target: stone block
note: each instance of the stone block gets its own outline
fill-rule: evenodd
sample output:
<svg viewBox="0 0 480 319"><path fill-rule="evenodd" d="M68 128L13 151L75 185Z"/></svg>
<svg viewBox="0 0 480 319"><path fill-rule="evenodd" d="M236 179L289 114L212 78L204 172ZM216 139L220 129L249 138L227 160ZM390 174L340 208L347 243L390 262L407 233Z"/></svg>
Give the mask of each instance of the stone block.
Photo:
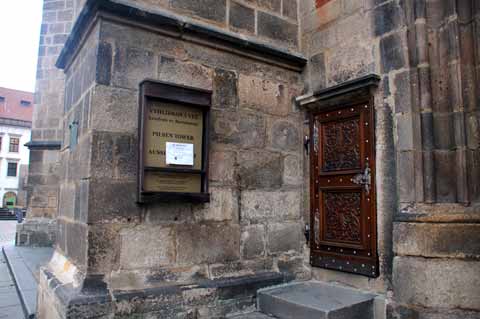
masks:
<svg viewBox="0 0 480 319"><path fill-rule="evenodd" d="M252 226L247 226L242 229L241 242L241 251L242 257L246 259L250 259L259 256L263 256L265 253L265 249L266 231L264 225L250 225Z"/></svg>
<svg viewBox="0 0 480 319"><path fill-rule="evenodd" d="M236 72L217 68L214 73L213 84L212 105L214 108L225 109L236 109L238 106L238 77Z"/></svg>
<svg viewBox="0 0 480 319"><path fill-rule="evenodd" d="M89 271L92 273L104 273L111 272L112 269L118 267L121 245L121 241L120 230L125 226L118 223L116 224L110 223L104 224L89 224L88 241L88 253L89 257L88 262Z"/></svg>
<svg viewBox="0 0 480 319"><path fill-rule="evenodd" d="M297 222L290 223L277 223L267 225L267 249L268 253L272 254L291 251L300 251L303 236L302 231L302 226Z"/></svg>
<svg viewBox="0 0 480 319"><path fill-rule="evenodd" d="M397 152L397 181L399 201L403 203L407 202L411 202L415 201L415 196L416 194L414 185L412 185L412 181L414 181L415 175L415 167L414 154L410 151L405 152Z"/></svg>
<svg viewBox="0 0 480 319"><path fill-rule="evenodd" d="M296 20L297 18L297 9L298 5L297 0L288 0L283 2L283 15L289 18Z"/></svg>
<svg viewBox="0 0 480 319"><path fill-rule="evenodd" d="M240 228L238 225L225 223L216 223L214 224L186 224L177 226L177 263L182 264L220 263L224 263L230 261L238 260L240 252Z"/></svg>
<svg viewBox="0 0 480 319"><path fill-rule="evenodd" d="M77 266L82 267L86 267L87 263L87 247L88 225L82 223L72 222L66 222L65 225L66 249L66 252L69 258L71 258Z"/></svg>
<svg viewBox="0 0 480 319"><path fill-rule="evenodd" d="M410 257L395 257L393 267L393 282L395 298L399 303L401 303L430 308L438 307L445 308L459 308L475 310L479 310L480 306L480 279L478 275L480 268L480 262L476 261L468 261L453 259L430 259Z"/></svg>
<svg viewBox="0 0 480 319"><path fill-rule="evenodd" d="M284 157L283 168L283 184L288 185L300 185L303 183L303 179L302 160L298 156L292 155L288 155Z"/></svg>
<svg viewBox="0 0 480 319"><path fill-rule="evenodd" d="M120 221L127 222L138 221L141 209L136 203L136 197L137 185L135 181L130 181L126 180L116 181L106 178L102 179L91 179L89 187L89 209L88 222L92 223L113 221L120 222Z"/></svg>
<svg viewBox="0 0 480 319"><path fill-rule="evenodd" d="M289 113L291 106L291 102L288 95L288 89L284 84L276 83L262 78L240 75L239 82L239 100L241 108L248 108L269 114L283 116Z"/></svg>
<svg viewBox="0 0 480 319"><path fill-rule="evenodd" d="M157 58L153 52L141 48L131 47L117 47L114 57L112 80L112 84L117 87L133 89L138 91L139 83L148 78L156 78L156 73L155 66L157 62Z"/></svg>
<svg viewBox="0 0 480 319"><path fill-rule="evenodd" d="M281 154L261 151L247 151L239 153L239 166L238 175L240 183L243 189L266 188L279 188L282 184L282 175L283 169L282 164L282 159Z"/></svg>
<svg viewBox="0 0 480 319"><path fill-rule="evenodd" d="M265 119L262 115L242 112L241 113L233 112L217 111L213 110L212 113L213 140L218 143L233 144L246 148L251 147L257 147L261 148L265 145L266 137Z"/></svg>
<svg viewBox="0 0 480 319"><path fill-rule="evenodd" d="M254 9L248 7L236 2L231 2L230 9L230 15L229 19L230 27L241 30L244 30L250 33L255 33L255 13Z"/></svg>
<svg viewBox="0 0 480 319"><path fill-rule="evenodd" d="M152 268L172 264L175 260L175 235L173 229L169 227L160 226L152 227L143 225L135 227L122 229L119 234L121 239L120 256L120 266L124 269L133 269Z"/></svg>
<svg viewBox="0 0 480 319"><path fill-rule="evenodd" d="M179 9L189 11L194 15L206 19L221 23L225 22L226 16L226 0L199 0L195 1L185 0L171 0L170 5L175 9Z"/></svg>
<svg viewBox="0 0 480 319"><path fill-rule="evenodd" d="M112 68L113 56L113 52L111 44L103 41L98 44L96 75L96 83L104 85L110 85Z"/></svg>
<svg viewBox="0 0 480 319"><path fill-rule="evenodd" d="M209 203L193 207L193 212L195 219L200 222L207 221L225 221L238 220L238 201L236 191L228 188L219 188L211 187L210 192L211 198Z"/></svg>
<svg viewBox="0 0 480 319"><path fill-rule="evenodd" d="M398 114L395 116L396 124L397 142L397 146L398 150L404 151L413 150L414 148L413 126L413 122L412 113L406 113L404 114Z"/></svg>
<svg viewBox="0 0 480 319"><path fill-rule="evenodd" d="M281 0L246 0L249 1L253 1L257 4L256 5L264 9L266 9L270 11L278 12L279 14L281 7Z"/></svg>
<svg viewBox="0 0 480 319"><path fill-rule="evenodd" d="M298 45L298 25L292 23L288 21L261 11L259 10L257 20L258 36L265 37L285 44L295 49Z"/></svg>
<svg viewBox="0 0 480 319"><path fill-rule="evenodd" d="M397 255L448 258L480 258L480 247L478 244L480 241L480 225L474 224L442 224L420 223L394 223L394 249Z"/></svg>
<svg viewBox="0 0 480 319"><path fill-rule="evenodd" d="M309 67L310 75L310 83L311 91L315 92L316 91L326 88L326 72L325 57L324 53L319 53L314 55L310 59Z"/></svg>
<svg viewBox="0 0 480 319"><path fill-rule="evenodd" d="M300 122L291 122L283 120L277 120L272 123L270 123L269 128L268 137L269 135L269 143L272 148L283 151L288 151L299 152L303 145L300 132L299 133L300 126Z"/></svg>
<svg viewBox="0 0 480 319"><path fill-rule="evenodd" d="M138 124L138 95L137 91L116 88L98 85L92 90L90 128L94 130L118 132L128 132L137 134ZM137 83L137 89L140 82Z"/></svg>
<svg viewBox="0 0 480 319"><path fill-rule="evenodd" d="M316 14L317 26L320 27L332 22L340 17L343 11L342 4L343 1L337 0L327 0L329 1L324 1L319 5L317 5L317 10L312 12L315 16Z"/></svg>
<svg viewBox="0 0 480 319"><path fill-rule="evenodd" d="M169 57L160 57L158 79L164 81L207 90L212 90L213 84L213 70L204 66L192 63L180 61Z"/></svg>
<svg viewBox="0 0 480 319"><path fill-rule="evenodd" d="M242 222L244 219L253 223L273 221L298 220L302 214L300 213L302 199L300 191L274 191L270 192L264 191L242 191L241 196L241 206Z"/></svg>
<svg viewBox="0 0 480 319"><path fill-rule="evenodd" d="M380 49L382 65L382 73L387 73L391 71L399 69L405 66L406 63L405 58L402 41L400 35L395 33L385 37L380 40Z"/></svg>
<svg viewBox="0 0 480 319"><path fill-rule="evenodd" d="M91 176L98 178L125 179L135 179L137 175L137 144L136 137L132 134L112 133L95 131L92 133L91 158L91 165L92 169Z"/></svg>
<svg viewBox="0 0 480 319"><path fill-rule="evenodd" d="M237 163L236 157L236 153L231 151L212 151L209 157L209 177L210 181L217 182L221 184L231 185L235 183L236 179Z"/></svg>
<svg viewBox="0 0 480 319"><path fill-rule="evenodd" d="M394 86L395 84L395 113L401 113L412 112L412 105L411 84L410 71L406 71L395 75Z"/></svg>
<svg viewBox="0 0 480 319"><path fill-rule="evenodd" d="M389 32L393 31L401 26L402 20L401 14L402 10L396 2L388 2L376 7L373 12L374 16L373 20L374 22L374 32L375 36L381 36Z"/></svg>
<svg viewBox="0 0 480 319"><path fill-rule="evenodd" d="M436 196L436 200L439 202L447 202L449 203L456 202L457 197L456 186L457 172L451 167L456 167L455 160L455 155L456 155L454 151L434 151L435 174Z"/></svg>

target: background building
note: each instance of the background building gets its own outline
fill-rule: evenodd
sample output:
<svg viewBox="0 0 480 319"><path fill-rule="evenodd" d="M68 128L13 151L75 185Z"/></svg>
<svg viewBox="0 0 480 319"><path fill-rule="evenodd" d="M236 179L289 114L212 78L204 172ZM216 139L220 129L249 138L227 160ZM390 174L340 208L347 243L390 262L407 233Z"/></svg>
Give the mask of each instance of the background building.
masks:
<svg viewBox="0 0 480 319"><path fill-rule="evenodd" d="M29 160L29 151L25 144L29 142L31 137L31 132L33 108L33 93L4 88L0 88L0 189L1 207L22 206L26 206L25 186Z"/></svg>

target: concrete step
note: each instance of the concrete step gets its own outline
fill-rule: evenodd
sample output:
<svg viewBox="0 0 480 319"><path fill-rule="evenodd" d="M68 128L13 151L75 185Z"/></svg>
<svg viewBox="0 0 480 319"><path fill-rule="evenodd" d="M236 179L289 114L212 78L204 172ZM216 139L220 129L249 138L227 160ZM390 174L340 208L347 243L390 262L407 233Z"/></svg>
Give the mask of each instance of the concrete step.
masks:
<svg viewBox="0 0 480 319"><path fill-rule="evenodd" d="M252 313L237 315L236 315L232 317L226 317L229 319L274 319L274 317L266 315L262 313L258 312L254 312Z"/></svg>
<svg viewBox="0 0 480 319"><path fill-rule="evenodd" d="M302 283L294 283L260 290L257 295L259 311L266 314L272 315L280 319L374 319L374 300L376 296L373 294L369 294L346 288L331 285L323 283L310 281Z"/></svg>

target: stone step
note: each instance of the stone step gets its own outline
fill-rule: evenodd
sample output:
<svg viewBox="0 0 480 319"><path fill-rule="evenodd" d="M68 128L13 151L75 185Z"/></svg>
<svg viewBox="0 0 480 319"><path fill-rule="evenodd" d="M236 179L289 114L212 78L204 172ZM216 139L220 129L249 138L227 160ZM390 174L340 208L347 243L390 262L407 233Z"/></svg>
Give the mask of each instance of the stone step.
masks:
<svg viewBox="0 0 480 319"><path fill-rule="evenodd" d="M374 300L376 296L373 294L363 293L355 290L331 285L324 283L309 281L311 282L295 283L274 287L259 290L257 297L259 309L262 313L272 315L280 319L331 319L335 318L350 319L374 319Z"/></svg>
<svg viewBox="0 0 480 319"><path fill-rule="evenodd" d="M237 315L236 315L232 317L226 317L229 319L274 319L274 317L266 315L262 313L258 312L254 312L252 313Z"/></svg>

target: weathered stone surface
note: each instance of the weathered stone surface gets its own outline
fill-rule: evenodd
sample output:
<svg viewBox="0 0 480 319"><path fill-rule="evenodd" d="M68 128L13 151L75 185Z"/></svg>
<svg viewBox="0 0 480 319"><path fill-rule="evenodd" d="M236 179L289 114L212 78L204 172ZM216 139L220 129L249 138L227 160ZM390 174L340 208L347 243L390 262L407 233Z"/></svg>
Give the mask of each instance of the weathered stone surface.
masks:
<svg viewBox="0 0 480 319"><path fill-rule="evenodd" d="M217 223L215 224L186 224L177 226L177 262L181 264L219 263L236 260L239 258L240 236L240 226L226 223Z"/></svg>
<svg viewBox="0 0 480 319"><path fill-rule="evenodd" d="M197 206L194 206L193 211L195 218L199 221L225 221L238 220L238 198L236 191L228 188L221 188L211 187L210 190L211 198L209 203Z"/></svg>
<svg viewBox="0 0 480 319"><path fill-rule="evenodd" d="M208 90L212 90L213 84L213 70L204 66L192 63L180 61L173 58L165 57L160 57L158 75L158 79L164 81Z"/></svg>
<svg viewBox="0 0 480 319"><path fill-rule="evenodd" d="M266 142L266 133L265 120L263 116L257 114L240 112L242 113L232 112L218 111L212 110L212 120L213 140L218 143L233 144L243 147L263 147Z"/></svg>
<svg viewBox="0 0 480 319"><path fill-rule="evenodd" d="M282 42L292 47L296 47L298 44L298 27L297 25L273 15L260 11L258 13L258 18L257 22L258 26L258 35L264 37L272 39L278 41Z"/></svg>
<svg viewBox="0 0 480 319"><path fill-rule="evenodd" d="M239 166L238 173L240 184L243 188L249 189L256 188L277 188L281 187L282 183L283 164L281 154L262 151L246 151L239 153Z"/></svg>
<svg viewBox="0 0 480 319"><path fill-rule="evenodd" d="M236 178L237 164L237 156L235 152L229 151L214 151L210 154L209 163L210 164L209 171L209 177L211 181L216 182L223 184L231 185L235 183Z"/></svg>
<svg viewBox="0 0 480 319"><path fill-rule="evenodd" d="M398 302L413 305L425 307L459 308L480 310L480 278L478 274L480 271L480 262L476 261L468 261L453 259L430 259L411 257L395 257L393 267L393 279L395 298Z"/></svg>
<svg viewBox="0 0 480 319"><path fill-rule="evenodd" d="M380 47L382 66L382 72L385 73L402 68L405 64L405 58L402 43L401 37L397 34L392 34L385 37L380 40Z"/></svg>
<svg viewBox="0 0 480 319"><path fill-rule="evenodd" d="M255 12L253 9L236 2L231 2L230 9L230 16L229 20L230 26L239 29L244 30L251 33L255 33Z"/></svg>
<svg viewBox="0 0 480 319"><path fill-rule="evenodd" d="M268 253L273 254L282 252L293 251L299 251L301 246L302 240L302 227L299 223L295 222L296 223L283 223L271 224L267 225L267 249Z"/></svg>
<svg viewBox="0 0 480 319"><path fill-rule="evenodd" d="M275 220L279 221L286 220L293 220L298 219L300 215L301 193L298 191L274 191L270 192L262 191L242 191L241 196L241 208L242 220L246 219L252 222L269 221Z"/></svg>
<svg viewBox="0 0 480 319"><path fill-rule="evenodd" d="M283 4L283 15L292 19L296 20L297 18L297 9L298 5L297 0L292 0L288 1L284 1Z"/></svg>
<svg viewBox="0 0 480 319"><path fill-rule="evenodd" d="M294 155L288 155L284 157L283 168L283 184L288 185L300 185L303 181L303 177L302 162L300 158Z"/></svg>
<svg viewBox="0 0 480 319"><path fill-rule="evenodd" d="M236 72L218 68L215 69L213 83L214 88L212 96L212 106L216 108L225 109L236 109L238 106L238 77Z"/></svg>
<svg viewBox="0 0 480 319"><path fill-rule="evenodd" d="M301 138L297 124L298 123L281 120L277 120L272 123L268 134L271 147L283 151L298 151L302 146Z"/></svg>
<svg viewBox="0 0 480 319"><path fill-rule="evenodd" d="M244 108L250 108L262 112L275 115L286 115L290 112L291 102L288 96L288 90L285 85L260 78L240 75L239 82L239 94L240 106Z"/></svg>
<svg viewBox="0 0 480 319"><path fill-rule="evenodd" d="M384 34L392 31L396 29L401 25L402 19L401 15L401 11L397 3L393 2L387 2L384 4L379 6L374 9L374 31L376 36L380 36Z"/></svg>
<svg viewBox="0 0 480 319"><path fill-rule="evenodd" d="M175 236L172 228L160 226L155 227L141 226L123 229L120 233L121 240L120 261L120 266L125 269L150 268L171 264L175 259Z"/></svg>
<svg viewBox="0 0 480 319"><path fill-rule="evenodd" d="M173 8L187 10L200 17L210 20L218 22L224 22L226 17L226 0L200 0L196 1L184 0L172 0L170 3Z"/></svg>
<svg viewBox="0 0 480 319"><path fill-rule="evenodd" d="M131 47L124 48L122 47L117 47L114 57L112 81L113 86L137 90L141 81L148 78L156 78L156 71L154 67L157 59L154 53L143 48Z"/></svg>
<svg viewBox="0 0 480 319"><path fill-rule="evenodd" d="M480 225L472 224L442 224L420 223L394 223L394 248L397 255L432 257L480 258L480 247L478 244L480 241Z"/></svg>
<svg viewBox="0 0 480 319"><path fill-rule="evenodd" d="M252 226L247 226L242 229L241 242L241 247L242 257L247 259L256 257L257 256L261 256L265 254L265 250L266 232L264 225L250 225Z"/></svg>
<svg viewBox="0 0 480 319"><path fill-rule="evenodd" d="M326 72L325 57L324 53L319 53L314 55L310 59L309 67L310 73L310 88L313 92L317 91L326 87Z"/></svg>
<svg viewBox="0 0 480 319"><path fill-rule="evenodd" d="M122 89L103 86L100 85L95 87L92 93L91 108L90 129L115 132L125 132L136 133L138 128L138 95L136 91ZM138 89L139 82L136 82L136 89Z"/></svg>

